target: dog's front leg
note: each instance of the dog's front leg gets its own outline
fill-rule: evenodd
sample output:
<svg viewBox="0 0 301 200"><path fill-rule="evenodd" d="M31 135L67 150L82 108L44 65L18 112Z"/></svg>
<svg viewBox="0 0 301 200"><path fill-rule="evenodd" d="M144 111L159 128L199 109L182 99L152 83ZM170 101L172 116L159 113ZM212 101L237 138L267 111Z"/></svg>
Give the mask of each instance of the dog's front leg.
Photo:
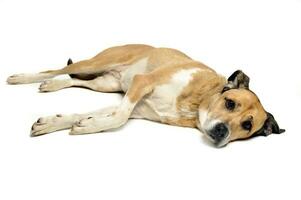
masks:
<svg viewBox="0 0 301 200"><path fill-rule="evenodd" d="M102 117L94 116L96 117L89 117L81 120L76 123L72 128L70 134L74 135L81 134L94 133L103 131L120 127L127 122L130 117L133 110L134 110L135 106L144 96L152 91L154 84L150 78L146 75L136 75L133 79L131 85L122 101L120 105L113 114L108 116Z"/></svg>
<svg viewBox="0 0 301 200"><path fill-rule="evenodd" d="M61 115L63 114L59 114L52 116L42 117L37 120L33 125L31 129L31 135L32 137L42 135L60 130L71 129L72 126L81 119L92 117L105 117L110 115L118 108L114 106L111 107L109 107L101 109L97 111L81 114L67 114Z"/></svg>
<svg viewBox="0 0 301 200"><path fill-rule="evenodd" d="M111 114L106 116L98 116L100 115L90 116L82 119L75 123L72 128L70 134L73 135L83 134L94 133L103 131L119 127L125 123L126 123L129 118L134 107L134 104L127 100L126 96L122 102L120 106Z"/></svg>

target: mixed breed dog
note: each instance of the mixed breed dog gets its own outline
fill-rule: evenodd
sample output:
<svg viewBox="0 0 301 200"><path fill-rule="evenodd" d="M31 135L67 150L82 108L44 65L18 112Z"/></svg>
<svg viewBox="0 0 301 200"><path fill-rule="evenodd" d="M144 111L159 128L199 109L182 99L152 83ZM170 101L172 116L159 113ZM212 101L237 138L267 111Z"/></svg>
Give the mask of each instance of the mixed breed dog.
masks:
<svg viewBox="0 0 301 200"><path fill-rule="evenodd" d="M264 109L255 93L249 89L249 77L240 70L235 71L227 80L212 69L200 62L194 60L178 50L167 48L156 48L147 45L131 44L132 45L118 46L107 49L90 59L74 63L69 59L66 67L56 70L51 70L33 74L19 74L10 76L7 80L8 84L22 84L42 82L39 89L42 92L50 92L74 86L87 88L101 92L121 92L125 94L119 106L114 106L88 113L82 114L57 115L39 118L33 125L31 131L31 136L37 136L65 129L71 129L70 134L75 135L94 133L117 128L125 124L129 119L136 118L149 120L177 126L196 128L202 132L218 147L222 147L232 141L245 139L261 135L266 136L274 133L278 134L284 132L278 125L273 116ZM62 74L68 74L71 78L63 80L51 79Z"/></svg>

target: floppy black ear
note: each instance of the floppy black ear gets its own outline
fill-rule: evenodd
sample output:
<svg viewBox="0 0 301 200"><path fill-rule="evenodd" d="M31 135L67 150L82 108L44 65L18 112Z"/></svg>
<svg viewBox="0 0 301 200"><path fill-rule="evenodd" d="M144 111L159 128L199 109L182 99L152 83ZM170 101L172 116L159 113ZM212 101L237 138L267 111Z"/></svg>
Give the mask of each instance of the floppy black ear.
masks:
<svg viewBox="0 0 301 200"><path fill-rule="evenodd" d="M240 70L236 70L228 79L228 82L224 87L222 92L224 92L231 89L236 89L240 88L249 89L249 80L250 80L248 76Z"/></svg>
<svg viewBox="0 0 301 200"><path fill-rule="evenodd" d="M261 136L267 136L273 133L276 134L280 134L286 131L284 129L279 128L278 124L275 119L271 113L267 112L267 118L263 126L260 130L253 134L255 136L263 135Z"/></svg>

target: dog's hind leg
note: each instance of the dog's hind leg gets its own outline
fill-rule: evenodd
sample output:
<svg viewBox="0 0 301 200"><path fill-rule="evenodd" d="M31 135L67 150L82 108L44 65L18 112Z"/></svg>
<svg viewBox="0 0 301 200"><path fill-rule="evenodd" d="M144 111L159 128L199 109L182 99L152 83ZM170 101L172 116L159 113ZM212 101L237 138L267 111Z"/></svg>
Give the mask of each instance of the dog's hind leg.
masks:
<svg viewBox="0 0 301 200"><path fill-rule="evenodd" d="M127 45L123 46L113 47L103 51L94 57L90 59L74 63L69 59L67 66L61 69L57 70L51 70L33 74L18 74L8 77L7 82L9 84L23 84L41 82L59 75L68 74L73 78L85 80L90 80L95 78L99 75L105 72L109 72L116 67L130 65L141 57L145 56L153 47L145 45Z"/></svg>
<svg viewBox="0 0 301 200"><path fill-rule="evenodd" d="M122 91L120 80L117 78L111 73L107 73L103 75L95 78L91 80L82 80L74 78L60 80L56 79L48 80L44 81L40 86L39 90L42 92L50 92L59 90L64 88L73 87L82 87L101 92L118 92Z"/></svg>
<svg viewBox="0 0 301 200"><path fill-rule="evenodd" d="M42 73L30 74L15 74L11 76L8 77L7 82L9 84L23 84L34 83L41 82L48 79L52 78L56 76L54 73L50 72L40 72Z"/></svg>
<svg viewBox="0 0 301 200"><path fill-rule="evenodd" d="M39 73L25 74L27 73L20 74L16 74L8 77L7 82L9 84L25 84L42 82L49 79L53 78L59 75L68 74L72 73L75 74L85 71L86 70L82 70L87 67L87 69L92 68L91 66L93 65L92 61L90 60L86 60L76 63L69 65L71 66L68 65L65 67L61 69L56 70L52 70L44 71Z"/></svg>

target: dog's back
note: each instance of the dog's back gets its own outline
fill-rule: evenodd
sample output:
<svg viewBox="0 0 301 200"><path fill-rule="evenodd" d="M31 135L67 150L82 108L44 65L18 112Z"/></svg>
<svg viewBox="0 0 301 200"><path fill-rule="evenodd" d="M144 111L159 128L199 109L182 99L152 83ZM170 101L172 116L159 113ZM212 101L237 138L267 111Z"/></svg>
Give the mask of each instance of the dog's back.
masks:
<svg viewBox="0 0 301 200"><path fill-rule="evenodd" d="M118 72L118 73L122 72L121 77L125 71L129 71L133 75L150 72L160 67L165 67L170 65L179 64L183 64L192 62L193 60L189 57L183 53L175 49L165 48L155 48L151 46L139 44L131 44L129 45L119 46L106 49L92 58L88 60L81 61L76 63L68 63L71 64L62 69L60 73L70 74L72 78L76 78L85 80L92 79L103 74L112 72L114 73ZM134 68L136 69L129 69Z"/></svg>

